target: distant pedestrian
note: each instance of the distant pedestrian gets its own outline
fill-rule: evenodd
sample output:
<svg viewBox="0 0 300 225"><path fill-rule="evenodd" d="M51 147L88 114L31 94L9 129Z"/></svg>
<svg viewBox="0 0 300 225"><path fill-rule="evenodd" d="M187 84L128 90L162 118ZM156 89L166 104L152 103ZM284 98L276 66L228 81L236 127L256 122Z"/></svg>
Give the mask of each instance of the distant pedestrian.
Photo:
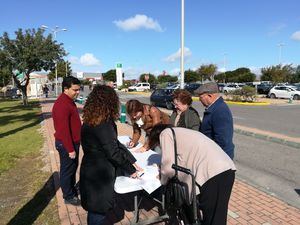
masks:
<svg viewBox="0 0 300 225"><path fill-rule="evenodd" d="M77 78L70 76L64 78L62 84L63 93L61 94L55 102L52 111L52 113L55 131L55 146L59 153L60 159L60 184L63 194L65 204L80 205L80 201L77 196L77 191L75 186L76 182L76 172L78 165L78 160L80 141L80 137L81 121L79 115L78 110L74 101L77 97L80 91L80 82Z"/></svg>
<svg viewBox="0 0 300 225"><path fill-rule="evenodd" d="M233 121L232 114L229 108L222 98L219 94L219 90L217 84L212 82L201 85L194 93L198 95L201 102L205 107L204 115L202 121L199 131L216 142L228 155L232 160L234 157L233 130Z"/></svg>
<svg viewBox="0 0 300 225"><path fill-rule="evenodd" d="M191 106L192 102L192 98L191 94L187 90L183 90L179 89L180 90L175 90L173 93L173 103L175 107L175 108L170 118L170 120L171 124L177 127L181 127L191 129L198 131L201 122L199 116L198 112Z"/></svg>
<svg viewBox="0 0 300 225"><path fill-rule="evenodd" d="M43 87L43 93L45 96L45 98L48 98L49 89L47 85L45 84Z"/></svg>

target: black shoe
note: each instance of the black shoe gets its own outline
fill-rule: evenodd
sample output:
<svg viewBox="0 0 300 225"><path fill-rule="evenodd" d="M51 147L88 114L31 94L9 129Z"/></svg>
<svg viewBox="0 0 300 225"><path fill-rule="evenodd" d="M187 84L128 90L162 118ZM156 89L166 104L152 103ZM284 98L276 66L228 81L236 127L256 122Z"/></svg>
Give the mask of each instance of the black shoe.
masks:
<svg viewBox="0 0 300 225"><path fill-rule="evenodd" d="M78 197L74 197L70 199L65 199L64 202L66 204L70 204L74 206L80 206L81 204L81 202L79 198Z"/></svg>

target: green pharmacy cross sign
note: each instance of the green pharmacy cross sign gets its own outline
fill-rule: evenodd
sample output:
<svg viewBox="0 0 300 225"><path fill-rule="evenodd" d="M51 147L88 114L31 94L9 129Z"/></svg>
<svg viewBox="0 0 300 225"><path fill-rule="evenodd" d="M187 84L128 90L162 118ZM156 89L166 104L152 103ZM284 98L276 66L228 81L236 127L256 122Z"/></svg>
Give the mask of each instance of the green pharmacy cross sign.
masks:
<svg viewBox="0 0 300 225"><path fill-rule="evenodd" d="M18 70L16 71L15 72L15 76L19 79L23 79L25 75L25 73L23 72L19 72Z"/></svg>

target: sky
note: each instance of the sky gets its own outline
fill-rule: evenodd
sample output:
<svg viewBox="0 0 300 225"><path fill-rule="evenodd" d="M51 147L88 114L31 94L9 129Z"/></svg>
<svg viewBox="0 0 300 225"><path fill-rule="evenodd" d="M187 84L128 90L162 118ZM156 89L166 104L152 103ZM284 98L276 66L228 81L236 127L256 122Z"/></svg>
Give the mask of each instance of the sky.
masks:
<svg viewBox="0 0 300 225"><path fill-rule="evenodd" d="M132 79L137 78L143 73L162 74L165 70L167 74L178 75L180 71L181 27L181 0L54 0L13 0L7 1L1 0L0 29L0 35L7 31L12 39L15 31L19 28L25 29L38 28L45 25L53 29L58 26L60 30L64 28L68 31L58 31L56 40L63 45L68 54L65 59L71 62L73 72L105 72L116 67L116 63L122 63L125 79ZM278 63L300 65L300 0L185 0L185 42L184 46L185 58L184 68L194 70L205 64L213 63L217 65L219 71L233 70L240 67L248 67L255 73L259 73L260 68L280 64ZM45 35L51 33L51 29L45 30Z"/></svg>

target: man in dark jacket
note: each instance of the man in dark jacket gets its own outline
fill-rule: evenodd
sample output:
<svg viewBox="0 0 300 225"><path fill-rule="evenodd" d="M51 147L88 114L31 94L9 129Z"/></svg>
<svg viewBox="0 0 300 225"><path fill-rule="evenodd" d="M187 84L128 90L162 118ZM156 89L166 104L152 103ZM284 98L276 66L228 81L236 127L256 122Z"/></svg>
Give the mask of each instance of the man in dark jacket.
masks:
<svg viewBox="0 0 300 225"><path fill-rule="evenodd" d="M218 92L219 92L217 84L212 82L201 85L195 92L198 96L199 94L199 99L206 108L204 114L201 126L200 125L199 131L204 134L208 137L213 140L226 152L228 156L232 159L234 158L234 154L233 133L233 120L231 112L229 108L222 98Z"/></svg>
<svg viewBox="0 0 300 225"><path fill-rule="evenodd" d="M58 98L55 102L52 111L53 120L55 131L55 146L59 153L60 159L60 185L63 193L63 197L66 204L80 205L80 201L77 196L77 192L75 187L76 181L76 172L78 165L78 159L80 140L81 121L79 115L76 105L74 101L77 97L80 91L80 82L77 78L70 76L64 78L62 85L63 92Z"/></svg>

